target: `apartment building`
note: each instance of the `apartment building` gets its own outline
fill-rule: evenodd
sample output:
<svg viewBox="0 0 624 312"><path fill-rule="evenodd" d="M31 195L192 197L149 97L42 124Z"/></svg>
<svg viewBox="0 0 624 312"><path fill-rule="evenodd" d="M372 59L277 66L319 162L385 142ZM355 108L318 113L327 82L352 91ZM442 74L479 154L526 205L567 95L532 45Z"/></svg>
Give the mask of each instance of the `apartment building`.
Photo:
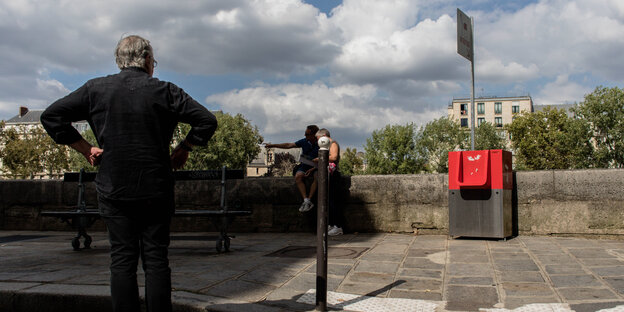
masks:
<svg viewBox="0 0 624 312"><path fill-rule="evenodd" d="M534 112L532 97L528 96L519 96L517 97L483 97L475 98L475 126L479 126L482 122L488 122L497 127L503 128L503 126L512 122L515 116L523 112ZM452 120L456 120L460 122L461 127L469 128L471 115L470 106L471 101L470 98L462 98L458 99L453 99L452 103L448 107L448 118Z"/></svg>

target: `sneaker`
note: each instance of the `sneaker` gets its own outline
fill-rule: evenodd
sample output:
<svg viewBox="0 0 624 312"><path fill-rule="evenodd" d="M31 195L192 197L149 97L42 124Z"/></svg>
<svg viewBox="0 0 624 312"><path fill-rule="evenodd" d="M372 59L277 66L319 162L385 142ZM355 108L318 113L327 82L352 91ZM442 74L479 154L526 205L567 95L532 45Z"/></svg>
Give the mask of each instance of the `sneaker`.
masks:
<svg viewBox="0 0 624 312"><path fill-rule="evenodd" d="M343 233L343 232L342 228L335 226L330 230L328 231L328 235L331 236L342 235Z"/></svg>
<svg viewBox="0 0 624 312"><path fill-rule="evenodd" d="M300 212L306 212L310 210L314 207L314 204L310 201L304 201L299 209Z"/></svg>

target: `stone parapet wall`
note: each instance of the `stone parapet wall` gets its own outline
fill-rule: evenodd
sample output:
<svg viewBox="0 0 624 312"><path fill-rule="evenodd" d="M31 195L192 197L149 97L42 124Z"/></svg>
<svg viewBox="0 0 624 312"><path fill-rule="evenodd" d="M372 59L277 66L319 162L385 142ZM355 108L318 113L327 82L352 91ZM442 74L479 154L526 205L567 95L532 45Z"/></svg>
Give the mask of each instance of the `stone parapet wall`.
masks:
<svg viewBox="0 0 624 312"><path fill-rule="evenodd" d="M513 199L515 232L521 234L602 234L617 235L624 234L624 170L620 169L595 170L534 171L516 173ZM346 219L345 230L352 232L393 232L448 233L448 178L446 174L421 174L417 175L373 175L345 177L342 187L342 205ZM298 211L301 200L292 178L247 178L227 182L228 206L230 210L252 210L252 216L237 218L230 227L230 232L313 232L315 228L316 210L303 214ZM68 209L77 202L77 183L63 183L59 180L0 180L0 230L70 230L69 226L53 218L41 217L40 211ZM176 201L178 209L218 209L220 198L220 181L183 181L176 184ZM185 218L174 218L173 231L214 231L215 227L205 218ZM93 184L87 184L87 205L96 205L96 196ZM99 220L94 226L96 230L104 230L103 224Z"/></svg>

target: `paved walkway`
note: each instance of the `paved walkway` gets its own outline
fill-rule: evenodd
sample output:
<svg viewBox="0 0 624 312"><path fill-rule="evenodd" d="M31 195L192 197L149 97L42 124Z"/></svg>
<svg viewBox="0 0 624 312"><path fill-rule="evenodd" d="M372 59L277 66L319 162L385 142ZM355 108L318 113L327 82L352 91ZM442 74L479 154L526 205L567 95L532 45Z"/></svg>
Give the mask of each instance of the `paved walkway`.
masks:
<svg viewBox="0 0 624 312"><path fill-rule="evenodd" d="M522 236L504 241L469 239L449 239L445 236L418 236L406 234L351 234L330 238L328 274L329 301L331 309L353 311L592 311L624 311L624 241L575 238L531 237ZM242 233L232 240L231 252L218 254L215 250L214 233L174 233L170 253L173 274L174 300L179 311L314 311L315 269L315 235L301 233ZM24 310L35 305L63 303L68 311L91 305L90 311L108 310L108 275L109 247L104 233L94 233L93 249L74 252L69 244L73 234L68 232L37 232L1 231L0 236L0 309Z"/></svg>

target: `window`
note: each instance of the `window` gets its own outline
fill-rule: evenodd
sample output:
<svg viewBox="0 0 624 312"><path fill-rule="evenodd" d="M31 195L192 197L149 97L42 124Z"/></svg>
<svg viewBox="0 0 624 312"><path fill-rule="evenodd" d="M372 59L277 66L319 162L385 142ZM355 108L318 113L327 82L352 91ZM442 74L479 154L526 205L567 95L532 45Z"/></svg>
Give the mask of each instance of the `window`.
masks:
<svg viewBox="0 0 624 312"><path fill-rule="evenodd" d="M477 126L479 126L483 123L485 122L485 118L478 118L477 122Z"/></svg>
<svg viewBox="0 0 624 312"><path fill-rule="evenodd" d="M461 127L468 127L468 118L461 118Z"/></svg>
<svg viewBox="0 0 624 312"><path fill-rule="evenodd" d="M477 103L477 110L478 114L485 114L485 103Z"/></svg>
<svg viewBox="0 0 624 312"><path fill-rule="evenodd" d="M465 104L462 104L460 105L461 115L467 115L467 109L468 111L467 106L469 105Z"/></svg>
<svg viewBox="0 0 624 312"><path fill-rule="evenodd" d="M494 106L495 114L501 114L502 112L502 102L495 102Z"/></svg>
<svg viewBox="0 0 624 312"><path fill-rule="evenodd" d="M503 123L502 122L502 117L495 117L495 126L498 127L502 127Z"/></svg>
<svg viewBox="0 0 624 312"><path fill-rule="evenodd" d="M512 108L512 113L519 113L520 111L520 109L518 105L513 105Z"/></svg>

